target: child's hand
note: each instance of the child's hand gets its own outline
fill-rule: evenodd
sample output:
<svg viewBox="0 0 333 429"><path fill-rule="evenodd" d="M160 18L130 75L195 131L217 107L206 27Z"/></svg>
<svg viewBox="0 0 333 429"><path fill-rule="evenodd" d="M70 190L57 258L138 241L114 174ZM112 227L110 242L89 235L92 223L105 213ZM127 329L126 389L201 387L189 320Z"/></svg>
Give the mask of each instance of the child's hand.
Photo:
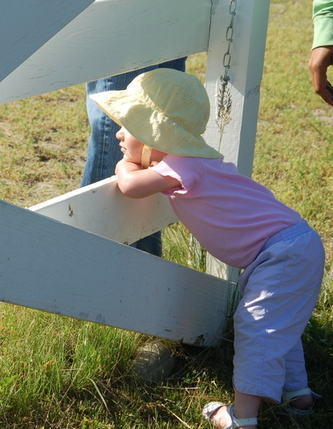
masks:
<svg viewBox="0 0 333 429"><path fill-rule="evenodd" d="M312 50L309 63L309 67L312 79L313 86L316 93L320 95L324 101L333 106L333 90L332 86L327 77L327 71L329 67L333 64L333 46L322 46L316 48Z"/></svg>

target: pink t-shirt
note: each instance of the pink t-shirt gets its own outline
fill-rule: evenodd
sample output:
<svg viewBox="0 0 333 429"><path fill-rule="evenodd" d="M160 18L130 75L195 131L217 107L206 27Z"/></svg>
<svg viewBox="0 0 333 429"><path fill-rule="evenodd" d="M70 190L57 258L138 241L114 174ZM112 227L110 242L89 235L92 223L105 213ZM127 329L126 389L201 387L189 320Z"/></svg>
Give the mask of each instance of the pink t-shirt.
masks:
<svg viewBox="0 0 333 429"><path fill-rule="evenodd" d="M169 176L177 179L183 186L166 193L169 197L174 210L179 219L208 251L222 261L234 267L245 267L251 263L259 253L267 239L282 229L301 221L300 215L277 200L271 192L263 186L251 179L239 173L234 164L225 162L221 159L196 158L167 155L164 159L151 169L163 176Z"/></svg>

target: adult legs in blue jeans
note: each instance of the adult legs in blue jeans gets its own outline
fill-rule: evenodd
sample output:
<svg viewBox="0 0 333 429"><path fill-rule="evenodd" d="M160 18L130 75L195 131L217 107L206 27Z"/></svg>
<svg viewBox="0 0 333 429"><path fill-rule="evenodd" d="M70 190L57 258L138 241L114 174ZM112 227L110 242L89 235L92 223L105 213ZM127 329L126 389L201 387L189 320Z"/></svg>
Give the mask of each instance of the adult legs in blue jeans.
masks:
<svg viewBox="0 0 333 429"><path fill-rule="evenodd" d="M91 133L88 144L88 150L87 159L81 184L83 186L93 183L111 176L114 174L116 164L121 159L123 155L119 149L118 141L115 136L119 126L104 114L89 97L90 94L104 91L125 89L130 82L139 74L159 67L176 69L181 71L185 70L185 57L167 62L154 66L147 67L142 69L111 77L87 83L87 98L86 102L88 117L91 128ZM133 244L134 248L135 247L161 257L161 233L157 232Z"/></svg>

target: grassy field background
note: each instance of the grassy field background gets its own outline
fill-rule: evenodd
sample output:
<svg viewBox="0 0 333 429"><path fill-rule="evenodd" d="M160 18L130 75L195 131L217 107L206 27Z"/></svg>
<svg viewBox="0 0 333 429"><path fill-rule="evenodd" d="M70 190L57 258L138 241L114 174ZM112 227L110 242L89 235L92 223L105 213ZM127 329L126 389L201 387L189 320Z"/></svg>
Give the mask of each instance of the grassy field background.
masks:
<svg viewBox="0 0 333 429"><path fill-rule="evenodd" d="M138 382L132 372L131 363L138 346L146 340L145 336L9 305L2 304L0 320L0 428L104 429L161 428L205 428L209 426L200 417L203 404L210 400L232 401L232 332L218 349L184 352L172 344L182 363L180 370L166 382L150 387ZM323 395L314 415L300 420L290 417L278 406L266 405L262 410L259 428L267 429L329 428L333 420L333 397L332 376L333 372L332 199L332 177L333 109L322 102L312 91L307 65L312 36L311 25L311 0L272 0L271 7L254 168L254 178L272 189L281 200L299 211L323 237L327 256L325 278L319 303L304 335L305 349L310 375L311 387ZM26 207L74 189L78 187L86 155L86 143L89 132L84 100L84 85L74 87L0 106L0 199ZM186 230L175 225L164 232L164 257L185 265L189 259ZM199 54L188 59L188 71L204 79L206 54Z"/></svg>

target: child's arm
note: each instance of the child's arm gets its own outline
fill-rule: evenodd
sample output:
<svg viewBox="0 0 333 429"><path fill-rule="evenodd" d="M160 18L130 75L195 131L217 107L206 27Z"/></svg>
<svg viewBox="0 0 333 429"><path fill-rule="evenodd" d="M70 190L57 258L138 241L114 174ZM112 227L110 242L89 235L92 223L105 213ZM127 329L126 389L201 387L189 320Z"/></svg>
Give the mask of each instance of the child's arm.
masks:
<svg viewBox="0 0 333 429"><path fill-rule="evenodd" d="M153 194L181 187L180 183L177 179L167 176L162 176L153 170L145 169L141 166L137 164L123 160L118 162L115 170L118 180L118 186L121 192L125 195L132 198L141 198L149 196Z"/></svg>

